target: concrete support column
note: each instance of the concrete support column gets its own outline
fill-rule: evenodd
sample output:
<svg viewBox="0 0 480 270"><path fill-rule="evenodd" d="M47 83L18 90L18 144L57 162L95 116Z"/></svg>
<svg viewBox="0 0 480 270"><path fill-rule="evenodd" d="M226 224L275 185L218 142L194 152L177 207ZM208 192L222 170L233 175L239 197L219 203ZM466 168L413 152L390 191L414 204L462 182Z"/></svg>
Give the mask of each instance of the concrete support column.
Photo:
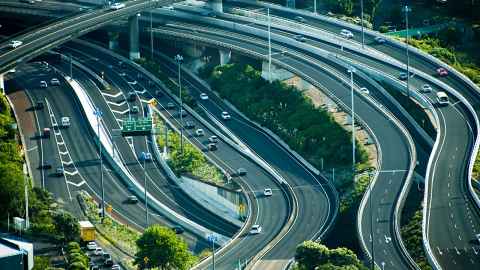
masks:
<svg viewBox="0 0 480 270"><path fill-rule="evenodd" d="M0 88L3 94L5 93L5 89L4 78L4 74L0 74Z"/></svg>
<svg viewBox="0 0 480 270"><path fill-rule="evenodd" d="M278 80L282 81L290 79L294 77L294 74L290 72L289 71L278 67L272 64L271 65L270 69L271 75L271 81ZM267 61L263 61L262 64L262 72L261 76L266 80L269 80L269 62Z"/></svg>
<svg viewBox="0 0 480 270"><path fill-rule="evenodd" d="M216 12L223 12L223 7L222 0L209 0L208 3L208 7L209 5L211 9Z"/></svg>
<svg viewBox="0 0 480 270"><path fill-rule="evenodd" d="M117 32L108 32L109 42L109 49L112 50L117 50L119 47L119 33Z"/></svg>
<svg viewBox="0 0 480 270"><path fill-rule="evenodd" d="M231 50L224 50L220 49L219 51L220 65L224 65L229 63L231 59Z"/></svg>
<svg viewBox="0 0 480 270"><path fill-rule="evenodd" d="M205 51L205 47L201 46L198 46L194 44L192 45L186 45L184 49L184 53L188 56L192 58L198 58L202 57Z"/></svg>
<svg viewBox="0 0 480 270"><path fill-rule="evenodd" d="M129 55L131 60L139 59L140 58L139 45L139 25L138 18L140 18L136 15L133 15L128 18L129 30L129 51L130 49Z"/></svg>
<svg viewBox="0 0 480 270"><path fill-rule="evenodd" d="M295 8L295 0L286 0L286 6L290 8Z"/></svg>

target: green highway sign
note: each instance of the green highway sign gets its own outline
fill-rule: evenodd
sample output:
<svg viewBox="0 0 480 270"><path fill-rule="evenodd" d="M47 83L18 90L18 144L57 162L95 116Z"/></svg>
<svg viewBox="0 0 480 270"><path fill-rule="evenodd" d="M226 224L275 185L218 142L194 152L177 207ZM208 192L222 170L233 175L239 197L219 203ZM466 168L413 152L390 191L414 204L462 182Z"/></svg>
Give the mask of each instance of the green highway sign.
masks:
<svg viewBox="0 0 480 270"><path fill-rule="evenodd" d="M123 119L122 126L122 136L143 136L150 135L152 132L152 120L149 116L148 118L133 118Z"/></svg>

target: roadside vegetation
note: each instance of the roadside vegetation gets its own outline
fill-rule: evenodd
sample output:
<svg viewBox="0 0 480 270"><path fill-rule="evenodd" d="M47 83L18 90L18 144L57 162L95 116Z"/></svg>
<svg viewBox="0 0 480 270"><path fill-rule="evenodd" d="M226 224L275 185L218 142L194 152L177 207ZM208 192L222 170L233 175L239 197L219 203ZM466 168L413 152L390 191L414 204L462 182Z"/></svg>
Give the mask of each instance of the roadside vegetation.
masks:
<svg viewBox="0 0 480 270"><path fill-rule="evenodd" d="M137 241L138 251L135 255L135 259L134 264L138 266L141 269L149 269L157 267L159 269L170 269L185 270L189 269L196 263L197 259L188 249L187 243L182 238L178 237L172 229L155 224L147 228Z"/></svg>
<svg viewBox="0 0 480 270"><path fill-rule="evenodd" d="M423 249L422 236L422 210L418 210L405 226L401 227L401 235L407 249L412 257L419 267L423 270L431 270L432 268L429 264L426 257Z"/></svg>
<svg viewBox="0 0 480 270"><path fill-rule="evenodd" d="M87 255L81 250L80 245L76 242L69 242L67 246L66 247L66 260L67 262L66 269L73 270L88 270L89 268L89 259Z"/></svg>
<svg viewBox="0 0 480 270"><path fill-rule="evenodd" d="M311 241L306 241L296 247L295 259L296 263L293 269L296 270L307 270L316 269L333 270L337 269L354 270L368 270L357 257L354 252L346 248L340 247L341 248L330 249L323 244Z"/></svg>
<svg viewBox="0 0 480 270"><path fill-rule="evenodd" d="M173 130L169 129L168 134L168 158L167 162L170 167L179 178L182 175L191 176L202 181L211 182L218 185L222 185L225 182L223 173L214 165L210 163L202 152L198 148L191 144L188 140L184 138L183 145L183 153L182 155L180 144L180 134ZM163 134L157 136L158 145L163 148L165 145L165 135ZM156 126L159 130L164 131L164 123L160 120L156 120Z"/></svg>

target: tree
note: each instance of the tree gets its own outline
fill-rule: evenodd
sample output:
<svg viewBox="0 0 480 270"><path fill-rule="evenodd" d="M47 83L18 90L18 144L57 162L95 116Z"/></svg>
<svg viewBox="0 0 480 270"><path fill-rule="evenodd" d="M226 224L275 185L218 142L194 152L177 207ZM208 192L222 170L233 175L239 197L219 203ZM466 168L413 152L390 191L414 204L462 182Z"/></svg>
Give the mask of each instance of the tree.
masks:
<svg viewBox="0 0 480 270"><path fill-rule="evenodd" d="M142 269L156 267L158 267L163 270L171 269L186 270L190 268L195 263L196 259L189 251L186 242L177 236L174 231L168 228L156 224L147 228L140 238L136 242L138 249L134 263Z"/></svg>
<svg viewBox="0 0 480 270"><path fill-rule="evenodd" d="M63 235L63 240L65 241L69 241L78 240L80 236L80 229L78 221L78 219L69 213L67 212L61 211L63 212L56 213L53 218L58 232L61 232Z"/></svg>
<svg viewBox="0 0 480 270"><path fill-rule="evenodd" d="M304 270L365 270L366 268L358 259L354 252L346 248L340 247L342 248L331 249L319 243L311 241L306 241L298 246L296 250L295 258L298 265L299 269Z"/></svg>

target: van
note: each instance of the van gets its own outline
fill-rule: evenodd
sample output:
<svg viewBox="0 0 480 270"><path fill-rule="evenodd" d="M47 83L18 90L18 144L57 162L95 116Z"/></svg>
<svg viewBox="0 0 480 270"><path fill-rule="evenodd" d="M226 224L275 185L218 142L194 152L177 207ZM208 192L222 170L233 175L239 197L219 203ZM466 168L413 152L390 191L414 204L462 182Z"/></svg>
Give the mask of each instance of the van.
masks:
<svg viewBox="0 0 480 270"><path fill-rule="evenodd" d="M444 106L444 105L448 105L449 103L449 99L446 93L442 91L440 91L436 93L438 104Z"/></svg>

